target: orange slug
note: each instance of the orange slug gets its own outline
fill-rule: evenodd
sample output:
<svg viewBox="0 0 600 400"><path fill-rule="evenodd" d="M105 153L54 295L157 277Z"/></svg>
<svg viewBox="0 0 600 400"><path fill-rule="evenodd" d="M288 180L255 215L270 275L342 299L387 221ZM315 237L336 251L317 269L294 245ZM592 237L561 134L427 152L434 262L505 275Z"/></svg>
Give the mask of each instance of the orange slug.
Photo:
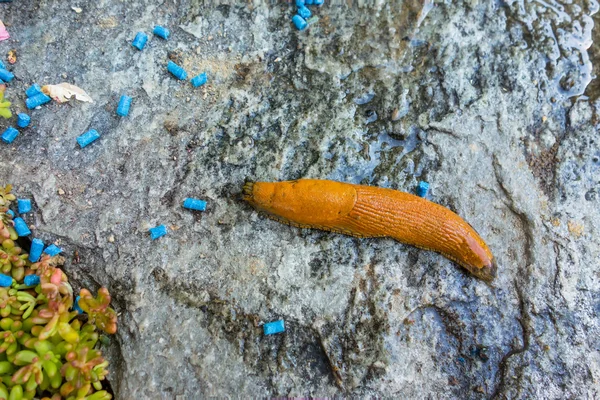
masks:
<svg viewBox="0 0 600 400"><path fill-rule="evenodd" d="M292 181L276 182L247 182L243 189L244 200L277 221L302 228L313 228L331 231L362 238L369 237L390 237L400 242L437 252L462 266L475 276L490 283L495 277L497 268L491 251L475 230L465 221L447 208L414 195L390 189L344 183L326 180L301 179Z"/></svg>

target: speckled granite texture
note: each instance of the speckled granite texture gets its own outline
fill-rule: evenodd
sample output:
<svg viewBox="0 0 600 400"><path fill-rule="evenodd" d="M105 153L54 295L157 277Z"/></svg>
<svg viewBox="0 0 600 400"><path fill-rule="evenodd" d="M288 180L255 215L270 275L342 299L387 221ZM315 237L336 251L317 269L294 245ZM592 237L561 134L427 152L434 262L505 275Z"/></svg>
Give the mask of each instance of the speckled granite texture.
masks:
<svg viewBox="0 0 600 400"><path fill-rule="evenodd" d="M95 103L50 104L32 112L32 123L12 145L0 145L0 183L14 183L16 194L34 198L34 212L28 218L36 237L60 242L68 257L66 272L83 286L107 286L113 295L121 326L106 352L112 363L111 385L118 399L196 399L210 396L338 396L414 398L600 398L600 246L600 190L599 87L593 79L600 57L592 42L597 1L484 1L332 3L311 10L320 19L301 33L291 23L294 7L285 3L240 2L220 5L195 1L16 1L0 4L0 17L7 25L12 39L0 42L0 56L15 48L19 61L10 67L16 77L6 92L15 112L24 109L24 90L32 83L48 84L66 81L86 89ZM441 256L384 239L357 239L330 233L295 229L264 218L239 199L244 180L286 180L306 177L370 184L414 192L420 179L431 183L431 199L461 214L485 238L498 260L499 274L492 287L472 278ZM183 66L191 77L206 70L210 81L200 89L174 78L165 70L169 58ZM187 196L208 200L207 212L194 214L180 205ZM284 318L286 333L264 337L262 323ZM93 127L102 138L82 150L75 138ZM134 97L128 118L114 114L121 94ZM161 224L169 226L169 235L151 242L147 228ZM141 53L130 45L138 30L151 35ZM150 34L156 23L172 29L168 42ZM70 261L76 250L82 262ZM11 121L0 121L2 131Z"/></svg>

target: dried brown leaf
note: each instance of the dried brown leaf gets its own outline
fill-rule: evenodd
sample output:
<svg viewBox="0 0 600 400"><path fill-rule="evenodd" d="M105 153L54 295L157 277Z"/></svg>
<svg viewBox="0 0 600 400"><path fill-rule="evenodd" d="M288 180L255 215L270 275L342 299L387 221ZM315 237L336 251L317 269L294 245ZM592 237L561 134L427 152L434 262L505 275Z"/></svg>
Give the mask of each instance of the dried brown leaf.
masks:
<svg viewBox="0 0 600 400"><path fill-rule="evenodd" d="M55 85L46 85L42 87L42 91L46 94L51 97L56 101L63 103L68 101L74 96L76 100L87 102L93 102L92 98L82 89L74 85L65 82Z"/></svg>

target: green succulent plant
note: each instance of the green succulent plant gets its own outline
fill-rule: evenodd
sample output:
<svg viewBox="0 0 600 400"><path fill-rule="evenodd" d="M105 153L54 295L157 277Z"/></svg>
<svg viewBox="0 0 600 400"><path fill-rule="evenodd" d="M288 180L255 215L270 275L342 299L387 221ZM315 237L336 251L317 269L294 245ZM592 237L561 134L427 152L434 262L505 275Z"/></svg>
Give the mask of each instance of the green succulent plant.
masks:
<svg viewBox="0 0 600 400"><path fill-rule="evenodd" d="M13 227L12 218L7 212L11 202L15 200L10 185L0 189L0 272L11 277L13 281L11 287L0 287L0 399L16 400L39 398L46 400L108 400L113 397L103 387L102 382L108 374L108 364L99 349L99 330L109 334L115 333L117 328L117 315L109 305L111 298L107 288L101 288L96 299L86 288L80 291L80 306L87 314L87 319L73 309L74 301L73 290L66 275L59 267L62 261L60 256L51 257L45 254L37 263L31 263L26 253L16 243L17 236ZM24 276L36 274L40 277L40 283L34 287L23 284Z"/></svg>
<svg viewBox="0 0 600 400"><path fill-rule="evenodd" d="M11 102L5 100L4 98L4 94L6 89L6 85L0 85L0 117L7 119L12 117L12 114L9 108L11 106Z"/></svg>

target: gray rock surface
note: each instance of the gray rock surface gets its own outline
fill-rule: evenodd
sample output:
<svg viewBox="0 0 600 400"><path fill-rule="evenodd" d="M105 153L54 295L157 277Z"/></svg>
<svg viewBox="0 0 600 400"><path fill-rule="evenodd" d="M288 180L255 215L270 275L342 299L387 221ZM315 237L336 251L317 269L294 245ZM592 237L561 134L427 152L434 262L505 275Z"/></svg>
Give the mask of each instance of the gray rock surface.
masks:
<svg viewBox="0 0 600 400"><path fill-rule="evenodd" d="M37 237L59 242L69 255L77 251L82 262L67 261L66 271L78 284L96 288L105 284L113 294L121 328L110 345L111 385L119 399L196 399L210 395L267 396L376 396L410 398L600 398L600 245L600 194L599 85L592 79L600 61L592 30L597 1L497 1L330 3L313 10L320 20L301 33L291 25L292 5L257 2L215 5L193 0L169 2L99 0L95 2L27 1L0 4L0 12L13 38L0 43L0 55L16 48L18 58L7 94L15 111L24 110L24 89L34 82L45 84L67 81L82 87L96 100L92 103L49 104L31 113L33 124L11 145L0 145L0 183L14 183L17 195L34 197L36 210L28 219ZM492 288L473 278L441 256L384 239L362 239L293 228L265 219L240 200L239 193L246 177L256 180L284 180L308 177L377 185L412 192L421 178L432 183L431 199L458 212L482 234L498 259L499 272ZM210 84L198 90L166 73L168 57L182 64L191 76L207 70ZM138 30L149 33L156 23L173 30L168 42L152 36L142 53L129 45ZM208 212L198 214L182 209L181 202L189 195L209 200ZM119 96L124 93L134 96L131 115L123 120L114 114ZM100 141L80 150L74 138L92 127L102 134ZM263 337L261 324L283 317L287 333ZM163 223L171 233L153 243L146 229Z"/></svg>

